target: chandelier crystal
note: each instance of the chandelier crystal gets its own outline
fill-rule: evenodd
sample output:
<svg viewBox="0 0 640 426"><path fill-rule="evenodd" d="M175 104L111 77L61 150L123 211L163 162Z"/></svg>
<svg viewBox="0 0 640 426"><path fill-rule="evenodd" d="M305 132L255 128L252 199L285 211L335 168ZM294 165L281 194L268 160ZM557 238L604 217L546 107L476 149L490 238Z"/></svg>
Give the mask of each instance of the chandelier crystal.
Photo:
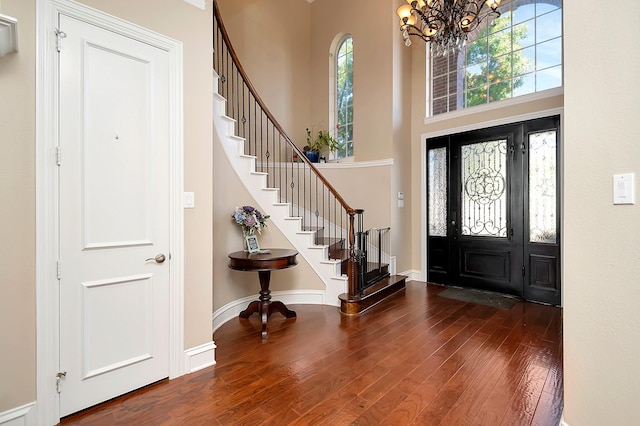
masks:
<svg viewBox="0 0 640 426"><path fill-rule="evenodd" d="M465 44L469 33L474 31L486 17L496 18L501 15L497 9L502 0L407 0L407 4L400 6L396 12L400 18L400 27L405 45L409 47L412 43L409 36L416 36L431 44L433 54L442 56L459 51Z"/></svg>

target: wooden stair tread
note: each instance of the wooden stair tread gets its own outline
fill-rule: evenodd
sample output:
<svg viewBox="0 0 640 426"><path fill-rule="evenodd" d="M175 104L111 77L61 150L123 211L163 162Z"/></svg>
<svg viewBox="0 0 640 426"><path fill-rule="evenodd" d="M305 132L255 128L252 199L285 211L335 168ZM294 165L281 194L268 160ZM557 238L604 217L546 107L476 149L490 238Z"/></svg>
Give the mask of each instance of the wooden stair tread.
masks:
<svg viewBox="0 0 640 426"><path fill-rule="evenodd" d="M323 236L318 236L316 239L316 244L319 245L330 245L328 246L339 244L341 245L344 244L344 239L342 238L327 237Z"/></svg>
<svg viewBox="0 0 640 426"><path fill-rule="evenodd" d="M341 312L348 315L354 315L362 313L368 309L401 290L405 289L407 276L401 275L392 275L381 280L377 283L364 290L362 295L351 297L346 293L341 294L339 298L341 302Z"/></svg>

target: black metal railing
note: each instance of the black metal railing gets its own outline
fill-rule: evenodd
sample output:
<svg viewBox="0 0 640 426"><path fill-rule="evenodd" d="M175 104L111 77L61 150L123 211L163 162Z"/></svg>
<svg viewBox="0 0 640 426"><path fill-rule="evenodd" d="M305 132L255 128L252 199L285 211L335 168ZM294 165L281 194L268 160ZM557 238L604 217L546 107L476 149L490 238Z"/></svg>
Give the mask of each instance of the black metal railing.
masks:
<svg viewBox="0 0 640 426"><path fill-rule="evenodd" d="M380 229L372 228L358 234L358 268L359 272L358 287L358 293L362 294L364 290L390 275L389 270L391 258L390 251L390 227Z"/></svg>
<svg viewBox="0 0 640 426"><path fill-rule="evenodd" d="M235 120L235 135L244 138L244 153L256 157L256 171L267 173L267 187L279 189L279 202L289 204L291 216L302 218L302 229L311 231L320 236L319 243L329 245L346 241L346 248L329 250L331 258L347 261L348 291L349 297L358 294L358 287L356 233L363 231L362 222L363 210L350 207L341 196L293 142L276 120L258 94L239 61L220 16L220 12L216 1L214 1L213 47L214 51L214 69L218 76L218 93L227 99L226 114Z"/></svg>

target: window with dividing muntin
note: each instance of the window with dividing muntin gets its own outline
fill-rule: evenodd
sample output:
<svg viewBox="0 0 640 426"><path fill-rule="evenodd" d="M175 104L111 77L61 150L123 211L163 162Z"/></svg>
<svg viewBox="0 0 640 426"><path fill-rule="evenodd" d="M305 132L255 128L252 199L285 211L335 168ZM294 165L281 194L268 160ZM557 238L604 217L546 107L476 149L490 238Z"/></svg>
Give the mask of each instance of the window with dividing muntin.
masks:
<svg viewBox="0 0 640 426"><path fill-rule="evenodd" d="M336 85L335 89L335 115L334 119L335 127L335 138L340 146L334 153L335 158L344 158L353 156L353 40L350 35L346 35L338 44L335 54L335 81Z"/></svg>
<svg viewBox="0 0 640 426"><path fill-rule="evenodd" d="M500 6L501 17L488 21L474 33L470 34L467 45L456 54L429 57L430 66L429 82L430 92L428 117L476 106L500 101L563 86L562 15L562 0L513 0Z"/></svg>

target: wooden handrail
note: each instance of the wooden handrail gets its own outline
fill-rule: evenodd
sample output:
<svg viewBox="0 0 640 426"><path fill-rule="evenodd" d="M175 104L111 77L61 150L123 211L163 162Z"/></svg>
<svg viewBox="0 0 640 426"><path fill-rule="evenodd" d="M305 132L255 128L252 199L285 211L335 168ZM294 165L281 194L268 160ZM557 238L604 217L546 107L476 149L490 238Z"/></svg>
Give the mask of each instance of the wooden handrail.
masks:
<svg viewBox="0 0 640 426"><path fill-rule="evenodd" d="M231 42L221 17L219 9L216 0L213 0L214 14L227 49L237 69L250 92L273 125L283 137L290 146L306 164L328 189L349 215L356 214L361 214L364 210L351 208L341 195L320 172L295 144L275 118L261 98L253 85L239 60Z"/></svg>

